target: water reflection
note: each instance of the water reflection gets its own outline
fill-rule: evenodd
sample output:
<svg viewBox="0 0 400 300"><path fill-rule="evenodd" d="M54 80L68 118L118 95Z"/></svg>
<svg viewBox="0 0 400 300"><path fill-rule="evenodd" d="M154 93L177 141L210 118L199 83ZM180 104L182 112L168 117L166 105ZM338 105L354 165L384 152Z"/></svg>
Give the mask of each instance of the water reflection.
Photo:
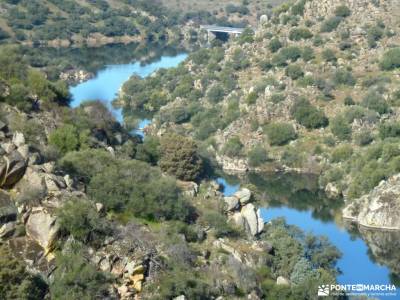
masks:
<svg viewBox="0 0 400 300"><path fill-rule="evenodd" d="M308 175L281 173L253 174L240 178L240 184L251 184L256 191L260 206L266 206L262 211L262 216L266 222L279 217L284 217L288 224L295 225L307 232L326 236L344 254L338 262L338 267L341 272L337 278L338 282L344 284L399 284L400 264L400 233L371 230L350 225L342 221L341 216L342 200L334 200L327 198L318 186L318 177L314 175ZM237 190L240 186L237 181L230 179L233 185L224 177L217 181L224 186L226 196Z"/></svg>

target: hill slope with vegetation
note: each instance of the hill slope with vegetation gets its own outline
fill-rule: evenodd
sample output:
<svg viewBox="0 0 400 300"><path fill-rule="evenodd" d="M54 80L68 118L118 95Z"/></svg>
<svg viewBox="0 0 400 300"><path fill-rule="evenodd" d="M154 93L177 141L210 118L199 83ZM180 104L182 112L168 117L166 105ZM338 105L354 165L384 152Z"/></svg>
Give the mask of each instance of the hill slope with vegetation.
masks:
<svg viewBox="0 0 400 300"><path fill-rule="evenodd" d="M400 53L399 18L400 11L395 1L300 1L275 8L272 15L261 17L261 24L255 32L248 31L226 45L197 51L176 69L158 72L156 76L143 80L134 77L124 85L120 102L127 107L150 111L155 114L154 133L171 130L193 137L199 141L225 169L240 171L251 169L288 169L306 172L321 173L320 185L334 196L345 195L346 199L354 199L370 191L383 180L400 171L398 163L400 156L398 148L399 82L398 78ZM148 90L157 90L157 94L150 94Z"/></svg>
<svg viewBox="0 0 400 300"><path fill-rule="evenodd" d="M269 14L260 17L260 25L255 32L248 29L239 37L224 44L214 41L211 46L194 52L177 68L162 70L145 79L134 76L124 85L117 103L127 111L141 110L154 115L153 122L143 140L120 125L102 103L93 100L73 109L68 107L70 97L65 83L41 72L25 46L0 45L0 299L48 299L201 299L314 299L320 284L334 284L339 271L336 264L342 253L325 238L308 234L280 219L264 224L256 207L259 196L254 186L246 185L231 197L225 197L212 177L218 163L224 168L238 171L255 170L292 170L321 174L319 184L333 198L343 195L350 201L373 190L372 196L364 196L361 201L367 203L384 189L389 188L392 195L398 195L398 176L378 186L379 181L399 172L399 108L400 94L398 87L400 62L399 11L395 1L338 0L302 0L274 8ZM124 21L138 26L139 34L151 39L162 39L169 19L154 1L24 1L8 0L0 2L3 43L14 43L21 31L21 41L85 38L85 26L93 25L90 35L106 36L106 29L121 37L130 34L126 32L114 33ZM282 183L285 199L296 199L297 186L289 181ZM398 258L390 252L389 258L381 256L382 262L398 273ZM381 241L382 236L370 235L369 239L380 245L372 249L377 256L387 241ZM58 20L68 30L45 36ZM153 17L161 19L160 31L151 28ZM78 14L85 25L73 26ZM9 21L10 12L23 17ZM27 13L39 9L44 15ZM138 23L125 16L127 10ZM48 66L56 64L48 55ZM382 201L393 200L383 193Z"/></svg>
<svg viewBox="0 0 400 300"><path fill-rule="evenodd" d="M19 42L37 44L50 42L51 45L62 45L66 46L72 43L78 44L85 42L92 44L99 44L118 41L125 42L165 39L168 34L168 30L178 23L178 16L166 9L159 9L160 4L155 1L108 1L104 0L88 1L62 1L54 0L42 1L9 0L0 2L0 17L1 39L12 39Z"/></svg>

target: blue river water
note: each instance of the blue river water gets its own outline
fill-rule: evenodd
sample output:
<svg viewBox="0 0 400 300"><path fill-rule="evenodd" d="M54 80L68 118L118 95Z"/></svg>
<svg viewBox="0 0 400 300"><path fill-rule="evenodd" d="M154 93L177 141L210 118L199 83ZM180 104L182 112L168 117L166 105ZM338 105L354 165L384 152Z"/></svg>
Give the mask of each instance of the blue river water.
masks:
<svg viewBox="0 0 400 300"><path fill-rule="evenodd" d="M120 65L108 65L97 73L95 77L89 80L70 88L70 92L72 97L71 107L77 107L82 103L89 100L99 100L105 103L113 113L117 120L122 123L123 119L122 110L114 108L111 103L116 97L121 86L133 75L137 75L144 78L150 75L160 68L168 68L175 67L187 57L187 54L183 53L176 56L163 56L158 61L144 65L138 62ZM142 119L138 125L139 129L146 126L151 122L147 119ZM142 135L141 131L138 129L137 134Z"/></svg>
<svg viewBox="0 0 400 300"><path fill-rule="evenodd" d="M368 253L368 247L364 241L360 238L350 234L347 230L336 224L334 220L328 221L326 220L322 221L314 216L312 210L297 209L283 205L279 207L271 207L262 209L262 215L266 223L277 217L284 217L288 224L295 225L304 230L319 235L327 236L332 243L342 252L342 256L338 262L338 267L342 272L337 279L340 284L390 284L390 270L386 266L382 266L375 262L373 260ZM175 67L187 57L187 54L180 54L176 56L163 56L158 61L145 65L140 64L139 62L121 65L108 65L104 69L99 71L94 78L70 88L73 100L71 106L76 107L85 101L92 100L100 100L106 103L118 121L123 122L123 117L121 109L114 108L111 103L116 97L121 86L126 81L134 74L144 77L149 76L158 69L165 68ZM223 188L224 195L231 195L240 188L240 181L230 180L221 177L216 180ZM139 123L136 133L143 136L141 129L149 124L150 120L146 119L142 119Z"/></svg>
<svg viewBox="0 0 400 300"><path fill-rule="evenodd" d="M261 215L266 223L276 218L283 217L288 224L296 226L307 232L328 237L331 243L333 244L342 252L342 256L339 260L337 266L342 273L337 277L338 284L392 284L390 278L390 271L388 267L378 264L369 256L367 244L359 237L350 234L347 230L336 224L334 220L330 221L322 221L314 217L312 210L300 210L283 205L279 207L270 207L261 209ZM221 177L216 180L222 186L222 190L225 196L230 196L240 188L240 184L233 182L228 182L225 178ZM398 299L395 295L389 299ZM400 298L400 294L396 295Z"/></svg>

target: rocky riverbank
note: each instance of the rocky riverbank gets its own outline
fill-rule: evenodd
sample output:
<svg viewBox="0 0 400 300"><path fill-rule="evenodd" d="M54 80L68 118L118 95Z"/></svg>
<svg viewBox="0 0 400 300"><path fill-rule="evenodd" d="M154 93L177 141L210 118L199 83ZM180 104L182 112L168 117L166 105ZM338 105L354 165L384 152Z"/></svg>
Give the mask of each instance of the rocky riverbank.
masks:
<svg viewBox="0 0 400 300"><path fill-rule="evenodd" d="M391 177L387 180L383 181L368 194L361 197L348 204L343 210L343 217L365 227L374 229L395 230L400 230L400 174Z"/></svg>

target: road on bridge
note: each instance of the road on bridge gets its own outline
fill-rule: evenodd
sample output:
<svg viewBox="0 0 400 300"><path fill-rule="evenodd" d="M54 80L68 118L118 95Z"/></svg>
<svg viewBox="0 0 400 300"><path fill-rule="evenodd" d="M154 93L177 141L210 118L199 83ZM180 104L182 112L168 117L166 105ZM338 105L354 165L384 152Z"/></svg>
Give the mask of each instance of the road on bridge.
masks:
<svg viewBox="0 0 400 300"><path fill-rule="evenodd" d="M206 30L210 32L219 32L231 34L242 34L245 29L246 28L241 28L227 27L212 25L201 25L200 28Z"/></svg>

